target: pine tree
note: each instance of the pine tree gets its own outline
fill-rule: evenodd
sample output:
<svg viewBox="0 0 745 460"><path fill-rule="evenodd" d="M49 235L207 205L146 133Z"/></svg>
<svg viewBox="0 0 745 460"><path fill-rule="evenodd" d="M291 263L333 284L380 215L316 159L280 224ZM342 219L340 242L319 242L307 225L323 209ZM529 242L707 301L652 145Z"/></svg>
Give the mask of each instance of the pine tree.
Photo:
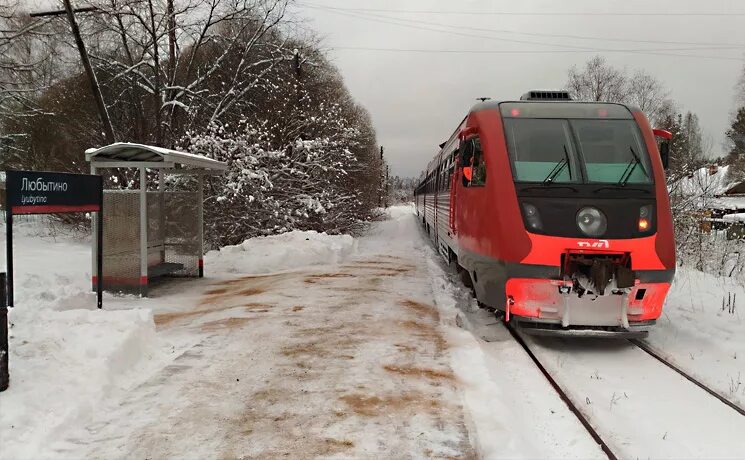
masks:
<svg viewBox="0 0 745 460"><path fill-rule="evenodd" d="M732 156L738 157L745 153L745 107L741 107L738 111L732 124L725 134L731 144L731 148L729 154Z"/></svg>
<svg viewBox="0 0 745 460"><path fill-rule="evenodd" d="M731 145L727 161L732 167L732 171L733 177L740 178L745 177L745 149L745 106L739 108L732 123L730 128L724 133Z"/></svg>

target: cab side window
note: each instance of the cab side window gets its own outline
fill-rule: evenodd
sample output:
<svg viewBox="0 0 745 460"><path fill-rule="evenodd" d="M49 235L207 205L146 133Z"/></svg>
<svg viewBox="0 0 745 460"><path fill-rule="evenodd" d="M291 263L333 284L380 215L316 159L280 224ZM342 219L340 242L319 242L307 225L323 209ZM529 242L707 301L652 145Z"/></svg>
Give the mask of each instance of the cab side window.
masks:
<svg viewBox="0 0 745 460"><path fill-rule="evenodd" d="M475 187L484 186L486 182L486 168L485 161L481 144L479 137L471 137L461 143L460 151L461 153L461 164L463 168L463 185L467 187Z"/></svg>

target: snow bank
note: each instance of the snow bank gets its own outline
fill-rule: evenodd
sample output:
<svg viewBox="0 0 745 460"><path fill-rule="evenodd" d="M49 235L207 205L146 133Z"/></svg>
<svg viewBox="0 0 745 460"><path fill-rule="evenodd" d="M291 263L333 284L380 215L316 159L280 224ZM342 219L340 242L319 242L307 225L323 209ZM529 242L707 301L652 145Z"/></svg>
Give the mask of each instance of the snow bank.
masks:
<svg viewBox="0 0 745 460"><path fill-rule="evenodd" d="M155 348L155 330L152 314L147 310L120 311L76 310L57 312L46 310L37 311L16 309L13 314L15 336L11 342L11 387L0 396L0 443L3 447L0 458L35 458L41 455L49 439L55 438L55 433L71 425L80 424L96 411L112 390L125 387L128 381L126 375L145 357L150 356Z"/></svg>
<svg viewBox="0 0 745 460"><path fill-rule="evenodd" d="M205 257L205 262L210 272L223 273L243 273L248 274L267 273L292 269L304 266L339 263L355 252L357 243L354 238L348 235L329 235L312 231L292 231L283 234L249 239L238 245L224 247L216 251L210 251Z"/></svg>
<svg viewBox="0 0 745 460"><path fill-rule="evenodd" d="M742 306L745 300L745 288L733 278L719 277L692 269L679 267L660 319L646 341L654 348L681 367L706 383L731 400L745 408L745 330L745 319Z"/></svg>
<svg viewBox="0 0 745 460"><path fill-rule="evenodd" d="M133 310L132 298L114 299L105 295L103 312L95 309L95 297L90 291L90 245L67 237L52 238L44 235L43 222L38 220L22 221L14 226L15 266L15 307L10 312L10 386L0 397L0 458L37 458L44 455L44 449L59 432L87 418L98 409L113 390L125 387L158 350L152 313L146 309ZM111 311L113 304L126 310Z"/></svg>

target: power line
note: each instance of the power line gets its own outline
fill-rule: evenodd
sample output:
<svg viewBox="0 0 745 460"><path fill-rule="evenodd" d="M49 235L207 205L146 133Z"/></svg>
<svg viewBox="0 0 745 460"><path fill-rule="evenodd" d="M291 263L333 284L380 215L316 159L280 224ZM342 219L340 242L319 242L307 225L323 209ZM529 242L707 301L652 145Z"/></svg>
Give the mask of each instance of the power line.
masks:
<svg viewBox="0 0 745 460"><path fill-rule="evenodd" d="M484 50L462 49L431 49L397 48L365 47L343 46L330 46L329 49L336 50L352 50L369 51L392 52L398 52L458 54L553 54L557 53L564 54L592 52L597 52L601 51L606 52L630 53L634 50ZM680 54L669 55L665 53L665 56L688 57L727 60L742 62L742 59L736 58L729 58L709 56L703 56ZM657 55L662 53L644 53Z"/></svg>
<svg viewBox="0 0 745 460"><path fill-rule="evenodd" d="M475 15L482 16L486 15L507 16L646 16L657 17L662 16L667 17L676 16L691 17L718 17L745 16L745 12L724 12L720 13L712 12L645 12L641 13L637 12L632 13L622 12L525 12L503 11L454 11L432 10L411 10L389 9L367 8L343 8L346 10L364 12L379 12L405 14L432 14L455 15ZM314 5L319 7L340 9L341 8L323 5Z"/></svg>
<svg viewBox="0 0 745 460"><path fill-rule="evenodd" d="M314 8L330 12L338 15L413 29L432 31L473 38L479 38L497 41L564 48L564 50L548 50L510 51L509 54L517 54L524 53L528 54L537 53L564 52L567 48L577 52L589 52L594 53L603 52L637 54L660 56L696 58L717 60L742 61L740 58L716 56L670 53L665 51L692 51L699 50L703 48L665 48L657 50L653 49L612 49L581 46L510 39L445 30L411 24L411 20L395 19L384 19L358 13L351 13L322 7L307 6L310 8ZM381 51L386 49L376 48Z"/></svg>
<svg viewBox="0 0 745 460"><path fill-rule="evenodd" d="M403 21L434 26L462 29L467 27L470 30L497 33L501 33L528 36L556 38L565 38L581 40L606 41L614 42L635 43L665 44L676 45L693 45L705 47L709 46L713 49L741 48L745 48L745 43L722 43L700 42L671 41L659 40L646 40L608 37L588 36L564 34L551 34L519 31L504 29L478 28L471 25L463 26L432 22L406 18L398 18L384 15L370 14L369 16L383 19ZM364 9L333 7L322 6L310 3L298 2L298 4L311 8L326 10L332 10L353 13L359 11L364 11Z"/></svg>

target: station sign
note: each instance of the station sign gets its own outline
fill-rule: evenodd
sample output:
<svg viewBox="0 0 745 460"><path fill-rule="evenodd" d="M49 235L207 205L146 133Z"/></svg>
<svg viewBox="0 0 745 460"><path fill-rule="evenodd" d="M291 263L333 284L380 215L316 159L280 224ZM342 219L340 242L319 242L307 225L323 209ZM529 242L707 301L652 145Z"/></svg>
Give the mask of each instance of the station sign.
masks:
<svg viewBox="0 0 745 460"><path fill-rule="evenodd" d="M84 212L95 212L100 211L102 198L102 176L51 172L19 171L8 171L6 178L7 208L14 214L38 214Z"/></svg>
<svg viewBox="0 0 745 460"><path fill-rule="evenodd" d="M98 236L97 256L98 264L97 307L102 308L101 260L102 256L102 233L103 180L102 176L54 172L24 171L6 171L6 201L5 205L6 223L7 306L14 306L13 247L12 240L14 215L88 212L98 212L96 230Z"/></svg>

